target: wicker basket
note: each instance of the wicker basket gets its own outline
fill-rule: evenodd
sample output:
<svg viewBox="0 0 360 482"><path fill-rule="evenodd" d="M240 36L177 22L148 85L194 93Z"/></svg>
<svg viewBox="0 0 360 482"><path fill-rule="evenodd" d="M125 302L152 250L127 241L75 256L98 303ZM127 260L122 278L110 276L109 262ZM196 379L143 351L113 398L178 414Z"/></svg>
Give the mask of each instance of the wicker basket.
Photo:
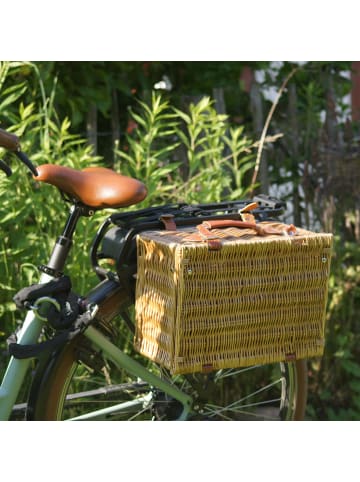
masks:
<svg viewBox="0 0 360 482"><path fill-rule="evenodd" d="M252 229L227 228L213 230L211 240L220 243L221 249L213 248L206 239L198 241L195 227L169 231L148 231L138 235L138 271L136 291L136 323L135 348L142 354L174 373L189 373L298 359L322 355L324 347L324 324L332 241L332 234L316 234L299 228L293 236L273 234L260 236ZM264 222L259 225L282 231L285 225Z"/></svg>

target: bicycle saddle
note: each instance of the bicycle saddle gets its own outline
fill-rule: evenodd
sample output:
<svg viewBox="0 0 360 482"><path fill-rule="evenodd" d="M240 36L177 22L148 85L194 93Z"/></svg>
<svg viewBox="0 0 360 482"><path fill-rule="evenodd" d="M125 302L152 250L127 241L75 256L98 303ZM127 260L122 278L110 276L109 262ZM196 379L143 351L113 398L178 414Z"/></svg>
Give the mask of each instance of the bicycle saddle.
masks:
<svg viewBox="0 0 360 482"><path fill-rule="evenodd" d="M129 206L140 202L147 196L147 189L143 183L135 179L121 175L107 168L101 167L92 167L86 168L80 171L72 168L50 164L45 164L37 167L38 176L34 177L35 180L48 183L54 185L71 198L75 199L87 206L95 209L108 208L117 208Z"/></svg>

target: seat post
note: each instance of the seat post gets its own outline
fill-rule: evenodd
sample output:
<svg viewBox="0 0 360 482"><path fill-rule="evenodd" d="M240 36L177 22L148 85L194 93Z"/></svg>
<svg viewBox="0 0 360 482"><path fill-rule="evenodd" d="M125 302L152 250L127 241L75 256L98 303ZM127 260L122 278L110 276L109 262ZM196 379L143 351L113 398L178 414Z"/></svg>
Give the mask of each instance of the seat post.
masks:
<svg viewBox="0 0 360 482"><path fill-rule="evenodd" d="M65 225L62 233L58 238L55 244L49 261L47 265L40 265L39 270L53 277L61 276L70 250L72 245L72 240L77 224L77 223L81 216L91 216L94 212L93 210L79 203L72 205Z"/></svg>

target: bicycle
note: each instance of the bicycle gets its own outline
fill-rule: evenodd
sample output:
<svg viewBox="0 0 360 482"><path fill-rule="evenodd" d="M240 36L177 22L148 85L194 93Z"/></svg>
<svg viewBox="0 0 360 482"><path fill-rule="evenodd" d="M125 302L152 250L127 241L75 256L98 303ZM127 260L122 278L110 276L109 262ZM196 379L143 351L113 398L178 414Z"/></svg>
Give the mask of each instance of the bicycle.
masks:
<svg viewBox="0 0 360 482"><path fill-rule="evenodd" d="M77 223L81 216L90 217L96 211L110 208L114 210L136 205L146 197L146 187L140 181L124 176L106 168L92 167L80 171L50 163L35 167L20 147L19 137L0 129L0 146L15 154L25 165L37 181L51 184L60 190L64 200L71 204L68 218L47 263L39 267L41 274L39 283L21 290L14 298L18 307L28 311L20 330L9 339L10 359L0 389L0 419L56 420L300 420L304 418L307 393L307 376L306 361L302 360L236 369L225 369L214 372L172 376L169 371L151 362L135 352L131 345L135 325L131 317L136 279L136 234L147 229L161 228L166 217L174 217L185 225L199 223L206 219L239 219L239 213L252 199L203 205L176 204L131 211L115 212L108 217L96 233L90 252L92 266L99 279L98 284L88 293L81 296L72 292L70 277L64 274ZM284 203L272 198L259 197L253 215L261 220L280 215L284 209ZM31 360L37 360L28 395L25 401L17 399L28 372ZM0 167L9 177L11 169L1 160ZM104 259L113 261L113 269L101 264Z"/></svg>

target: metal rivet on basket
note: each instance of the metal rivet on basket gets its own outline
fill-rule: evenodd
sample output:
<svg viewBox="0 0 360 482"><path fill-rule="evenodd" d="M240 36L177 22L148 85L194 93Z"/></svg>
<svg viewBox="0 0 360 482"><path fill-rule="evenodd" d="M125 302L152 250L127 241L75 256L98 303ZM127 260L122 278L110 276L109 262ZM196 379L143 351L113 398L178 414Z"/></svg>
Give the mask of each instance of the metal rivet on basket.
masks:
<svg viewBox="0 0 360 482"><path fill-rule="evenodd" d="M188 274L191 275L193 274L193 270L190 268L188 268L187 271Z"/></svg>
<svg viewBox="0 0 360 482"><path fill-rule="evenodd" d="M327 262L327 257L323 256L322 258L322 262L325 263Z"/></svg>

